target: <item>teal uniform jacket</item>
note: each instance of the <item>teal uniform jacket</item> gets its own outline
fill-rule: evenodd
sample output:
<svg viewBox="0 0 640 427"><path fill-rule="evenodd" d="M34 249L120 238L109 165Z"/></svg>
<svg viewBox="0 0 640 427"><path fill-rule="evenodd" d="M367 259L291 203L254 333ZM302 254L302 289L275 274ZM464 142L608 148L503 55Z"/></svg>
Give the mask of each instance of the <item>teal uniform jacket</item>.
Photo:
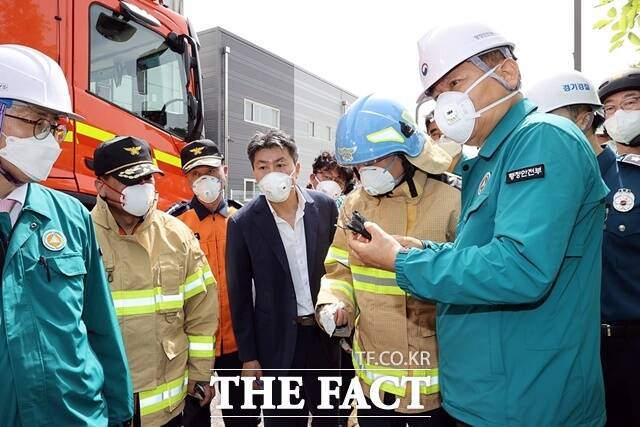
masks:
<svg viewBox="0 0 640 427"><path fill-rule="evenodd" d="M0 424L6 426L108 426L130 419L133 413L132 389L125 352L91 218L88 211L73 197L35 184L29 184L26 200L10 239L2 277L0 307Z"/></svg>
<svg viewBox="0 0 640 427"><path fill-rule="evenodd" d="M478 157L465 161L462 167L462 209L455 243L430 245L424 250L413 249L396 257L397 282L402 289L421 298L437 301L437 330L440 360L440 384L445 409L457 419L474 426L602 426L605 421L604 396L600 359L600 295L601 251L605 208L603 200L608 191L600 176L595 156L580 130L566 118L534 112L535 106L525 98L512 106L481 147Z"/></svg>

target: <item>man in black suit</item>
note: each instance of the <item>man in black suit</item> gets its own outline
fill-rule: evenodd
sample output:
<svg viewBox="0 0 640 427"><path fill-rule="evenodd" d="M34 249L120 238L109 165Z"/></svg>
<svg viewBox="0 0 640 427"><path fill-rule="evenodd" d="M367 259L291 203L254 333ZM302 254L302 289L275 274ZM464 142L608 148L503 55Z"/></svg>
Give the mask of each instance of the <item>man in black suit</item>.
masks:
<svg viewBox="0 0 640 427"><path fill-rule="evenodd" d="M237 212L228 222L226 266L231 314L239 349L239 356L243 364L243 376L301 376L303 381L301 396L306 403L302 410L263 409L266 426L307 426L309 411L314 415L335 415L335 411L317 410L320 400L320 387L317 369L336 369L340 349L315 324L314 309L321 279L325 272L324 260L334 236L338 212L335 202L325 194L316 191L303 189L295 184L301 170L296 145L290 136L278 129L254 135L247 149L256 181L264 194L254 199ZM313 417L313 426L337 426L338 418ZM273 400L276 406L280 398L280 384L277 380L274 384ZM286 415L298 418L282 418Z"/></svg>

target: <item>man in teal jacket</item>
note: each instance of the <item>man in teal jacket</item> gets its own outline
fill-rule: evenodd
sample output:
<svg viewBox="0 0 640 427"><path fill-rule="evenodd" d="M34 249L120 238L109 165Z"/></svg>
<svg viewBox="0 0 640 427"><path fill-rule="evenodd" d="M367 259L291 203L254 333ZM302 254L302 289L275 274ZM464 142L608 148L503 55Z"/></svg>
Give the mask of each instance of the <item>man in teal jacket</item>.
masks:
<svg viewBox="0 0 640 427"><path fill-rule="evenodd" d="M352 239L350 244L365 263L396 271L398 286L411 294L438 302L437 332L440 349L440 383L445 409L462 423L477 426L602 426L605 421L603 387L599 356L599 302L605 186L600 177L595 156L579 128L564 118L534 112L535 106L519 94L520 73L512 53L513 45L485 25L469 24L431 31L420 41L423 81L427 96L437 99L435 117L442 132L457 142L480 146L478 157L462 161L462 206L456 242L445 244L424 242L421 249L405 248L374 224L367 224L372 240Z"/></svg>
<svg viewBox="0 0 640 427"><path fill-rule="evenodd" d="M7 426L101 426L124 424L131 419L133 412L132 387L123 345L89 212L75 198L36 184L46 178L60 152L59 144L67 134L61 118L80 118L72 112L67 85L62 71L54 61L37 51L18 45L0 45L0 373L0 425Z"/></svg>

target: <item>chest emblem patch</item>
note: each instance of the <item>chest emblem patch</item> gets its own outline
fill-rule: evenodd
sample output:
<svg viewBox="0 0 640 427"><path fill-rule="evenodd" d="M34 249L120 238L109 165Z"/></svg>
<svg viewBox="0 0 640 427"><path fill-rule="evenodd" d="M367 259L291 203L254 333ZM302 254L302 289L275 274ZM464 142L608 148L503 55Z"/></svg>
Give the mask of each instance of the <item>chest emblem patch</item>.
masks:
<svg viewBox="0 0 640 427"><path fill-rule="evenodd" d="M57 230L50 230L45 232L42 238L42 242L44 246L48 249L52 251L60 251L66 246L67 240L63 233Z"/></svg>
<svg viewBox="0 0 640 427"><path fill-rule="evenodd" d="M485 189L489 181L491 176L491 172L487 172L483 177L480 183L479 184L477 194L482 194Z"/></svg>
<svg viewBox="0 0 640 427"><path fill-rule="evenodd" d="M627 212L634 208L635 202L635 196L631 190L624 188L620 188L615 194L613 198L613 206L617 211L622 212Z"/></svg>

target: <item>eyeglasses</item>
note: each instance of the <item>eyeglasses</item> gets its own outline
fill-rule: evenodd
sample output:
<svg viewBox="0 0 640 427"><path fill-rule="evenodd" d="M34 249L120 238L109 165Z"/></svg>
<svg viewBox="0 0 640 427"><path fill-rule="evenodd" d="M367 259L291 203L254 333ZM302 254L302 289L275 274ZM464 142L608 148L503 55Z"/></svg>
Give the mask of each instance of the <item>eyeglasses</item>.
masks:
<svg viewBox="0 0 640 427"><path fill-rule="evenodd" d="M17 116L5 113L5 117L10 117L32 125L33 127L33 136L38 140L44 140L51 133L59 144L65 139L67 132L66 126L62 124L53 124L48 120L43 118L36 120L32 120Z"/></svg>
<svg viewBox="0 0 640 427"><path fill-rule="evenodd" d="M614 105L604 105L603 110L605 117L609 117L613 115L619 109L625 111L629 111L640 110L640 96L635 97L627 98L620 103L619 107Z"/></svg>

